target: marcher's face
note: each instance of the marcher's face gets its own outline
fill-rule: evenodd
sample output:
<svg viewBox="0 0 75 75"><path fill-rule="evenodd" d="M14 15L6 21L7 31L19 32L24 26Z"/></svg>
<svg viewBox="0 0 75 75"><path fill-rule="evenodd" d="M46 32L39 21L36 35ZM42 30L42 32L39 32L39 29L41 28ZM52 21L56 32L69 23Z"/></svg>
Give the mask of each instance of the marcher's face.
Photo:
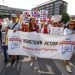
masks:
<svg viewBox="0 0 75 75"><path fill-rule="evenodd" d="M75 28L75 23L74 22L70 22L69 24L69 28L73 30L74 26Z"/></svg>
<svg viewBox="0 0 75 75"><path fill-rule="evenodd" d="M47 29L47 25L45 25L44 28Z"/></svg>
<svg viewBox="0 0 75 75"><path fill-rule="evenodd" d="M54 22L53 27L60 27L59 23L55 23Z"/></svg>
<svg viewBox="0 0 75 75"><path fill-rule="evenodd" d="M38 21L36 19L36 24L38 24Z"/></svg>
<svg viewBox="0 0 75 75"><path fill-rule="evenodd" d="M32 19L31 22L32 25L35 25L36 23L35 19Z"/></svg>
<svg viewBox="0 0 75 75"><path fill-rule="evenodd" d="M6 33L8 30L8 28L6 26L5 29Z"/></svg>
<svg viewBox="0 0 75 75"><path fill-rule="evenodd" d="M12 21L15 22L16 22L16 17L12 17Z"/></svg>
<svg viewBox="0 0 75 75"><path fill-rule="evenodd" d="M42 23L41 26L44 27L45 23Z"/></svg>
<svg viewBox="0 0 75 75"><path fill-rule="evenodd" d="M23 29L25 26L25 24L22 24Z"/></svg>

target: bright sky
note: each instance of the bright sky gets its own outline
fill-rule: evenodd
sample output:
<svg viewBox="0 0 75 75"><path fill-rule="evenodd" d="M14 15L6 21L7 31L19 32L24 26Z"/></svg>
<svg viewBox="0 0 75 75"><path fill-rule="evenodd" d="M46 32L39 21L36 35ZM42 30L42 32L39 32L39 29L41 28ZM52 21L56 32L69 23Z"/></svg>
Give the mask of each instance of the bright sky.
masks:
<svg viewBox="0 0 75 75"><path fill-rule="evenodd" d="M39 4L49 1L50 0L4 0L4 2L3 4L3 0L0 0L0 5L4 5L17 8L30 9L34 7ZM68 13L71 15L75 15L75 0L63 0L67 2L68 2Z"/></svg>

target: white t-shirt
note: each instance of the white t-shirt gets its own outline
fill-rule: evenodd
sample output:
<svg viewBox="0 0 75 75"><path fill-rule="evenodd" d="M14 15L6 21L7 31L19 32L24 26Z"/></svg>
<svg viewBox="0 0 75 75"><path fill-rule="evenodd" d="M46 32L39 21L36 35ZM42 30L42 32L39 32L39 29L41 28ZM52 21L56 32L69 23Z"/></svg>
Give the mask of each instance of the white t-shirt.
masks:
<svg viewBox="0 0 75 75"><path fill-rule="evenodd" d="M56 35L63 35L64 33L64 28L62 27L51 27L51 34Z"/></svg>
<svg viewBox="0 0 75 75"><path fill-rule="evenodd" d="M50 24L48 25L49 35L51 33L51 29L52 25Z"/></svg>
<svg viewBox="0 0 75 75"><path fill-rule="evenodd" d="M18 24L13 28L13 26L16 24L12 22L13 23L11 23L7 26L9 26L11 30L12 28L14 29L12 30L17 30L21 29L21 24L20 23L16 23Z"/></svg>
<svg viewBox="0 0 75 75"><path fill-rule="evenodd" d="M64 35L67 35L72 34L73 30L67 29L69 28L65 28L64 31Z"/></svg>

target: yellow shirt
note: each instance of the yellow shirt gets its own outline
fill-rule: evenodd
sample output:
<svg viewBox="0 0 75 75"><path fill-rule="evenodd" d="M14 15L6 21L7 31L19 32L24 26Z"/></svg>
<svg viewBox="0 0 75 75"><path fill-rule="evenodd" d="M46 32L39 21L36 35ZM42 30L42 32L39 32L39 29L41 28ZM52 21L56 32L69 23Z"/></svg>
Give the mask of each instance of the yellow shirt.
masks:
<svg viewBox="0 0 75 75"><path fill-rule="evenodd" d="M18 18L20 19L16 18L16 22L19 22L21 25L23 21L23 18L22 17Z"/></svg>
<svg viewBox="0 0 75 75"><path fill-rule="evenodd" d="M19 20L20 19L16 18L16 22L19 22Z"/></svg>
<svg viewBox="0 0 75 75"><path fill-rule="evenodd" d="M8 45L8 34L6 34L5 41L5 45Z"/></svg>

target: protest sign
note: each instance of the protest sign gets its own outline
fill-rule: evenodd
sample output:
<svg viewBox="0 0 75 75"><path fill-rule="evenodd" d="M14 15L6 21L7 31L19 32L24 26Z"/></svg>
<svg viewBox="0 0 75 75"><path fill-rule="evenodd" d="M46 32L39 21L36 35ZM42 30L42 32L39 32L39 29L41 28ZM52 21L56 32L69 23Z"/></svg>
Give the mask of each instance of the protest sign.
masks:
<svg viewBox="0 0 75 75"><path fill-rule="evenodd" d="M46 22L48 14L48 11L46 10L40 10L40 21L42 21Z"/></svg>
<svg viewBox="0 0 75 75"><path fill-rule="evenodd" d="M64 35L64 28L62 27L51 27L51 31L50 34L59 35Z"/></svg>
<svg viewBox="0 0 75 75"><path fill-rule="evenodd" d="M53 15L51 18L52 21L56 22L60 22L62 18L62 16L60 15Z"/></svg>
<svg viewBox="0 0 75 75"><path fill-rule="evenodd" d="M32 11L32 17L34 17L37 21L40 17L39 11Z"/></svg>
<svg viewBox="0 0 75 75"><path fill-rule="evenodd" d="M26 24L24 23L29 23L29 19L31 18L31 11L23 11L23 23Z"/></svg>

